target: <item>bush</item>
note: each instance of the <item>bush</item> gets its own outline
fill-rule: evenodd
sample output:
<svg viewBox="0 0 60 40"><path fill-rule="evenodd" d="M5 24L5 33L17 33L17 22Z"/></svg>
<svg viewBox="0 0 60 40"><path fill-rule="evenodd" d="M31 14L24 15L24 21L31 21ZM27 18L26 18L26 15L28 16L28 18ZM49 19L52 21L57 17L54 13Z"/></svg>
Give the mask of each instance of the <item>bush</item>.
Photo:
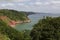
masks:
<svg viewBox="0 0 60 40"><path fill-rule="evenodd" d="M60 40L60 17L53 17L55 18L49 17L45 17L47 18L42 19L36 24L32 27L34 27L31 31L30 37L31 35L32 40Z"/></svg>

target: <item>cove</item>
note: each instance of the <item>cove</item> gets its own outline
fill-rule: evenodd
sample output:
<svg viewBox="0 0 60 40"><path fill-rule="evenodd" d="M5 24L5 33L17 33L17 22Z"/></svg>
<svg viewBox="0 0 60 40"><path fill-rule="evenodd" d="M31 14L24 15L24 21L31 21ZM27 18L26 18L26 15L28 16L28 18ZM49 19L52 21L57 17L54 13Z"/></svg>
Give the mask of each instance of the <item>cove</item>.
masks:
<svg viewBox="0 0 60 40"><path fill-rule="evenodd" d="M39 20L43 18L43 16L48 16L55 17L60 16L59 14L46 14L48 13L44 14L40 13L42 14L33 14L28 16L31 21L30 23L29 23L17 24L15 28L15 29L19 31L26 30L31 30L32 29L34 24L38 23Z"/></svg>

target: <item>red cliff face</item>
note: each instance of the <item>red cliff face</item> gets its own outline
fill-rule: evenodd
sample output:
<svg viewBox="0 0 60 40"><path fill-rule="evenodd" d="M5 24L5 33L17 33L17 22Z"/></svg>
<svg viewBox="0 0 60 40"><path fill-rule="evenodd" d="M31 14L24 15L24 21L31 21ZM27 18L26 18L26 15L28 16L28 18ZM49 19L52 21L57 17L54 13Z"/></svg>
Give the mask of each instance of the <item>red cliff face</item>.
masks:
<svg viewBox="0 0 60 40"><path fill-rule="evenodd" d="M16 25L16 21L13 21L13 20L9 22L9 26L13 27L14 26Z"/></svg>
<svg viewBox="0 0 60 40"><path fill-rule="evenodd" d="M0 16L0 19L5 22L10 26L12 27L16 25L16 21L12 20L7 20L10 19L6 16ZM9 22L6 22L7 21Z"/></svg>
<svg viewBox="0 0 60 40"><path fill-rule="evenodd" d="M14 21L10 21L10 24L15 25L17 23Z"/></svg>

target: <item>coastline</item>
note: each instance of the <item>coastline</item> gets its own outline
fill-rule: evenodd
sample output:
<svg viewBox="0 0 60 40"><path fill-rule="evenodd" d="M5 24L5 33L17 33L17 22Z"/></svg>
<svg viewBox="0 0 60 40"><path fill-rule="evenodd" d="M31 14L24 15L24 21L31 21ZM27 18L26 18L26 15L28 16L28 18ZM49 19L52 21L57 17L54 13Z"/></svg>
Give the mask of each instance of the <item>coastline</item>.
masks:
<svg viewBox="0 0 60 40"><path fill-rule="evenodd" d="M29 18L28 20L20 21L12 21L12 23L7 24L12 27L14 27L18 24L26 23L30 23L31 21Z"/></svg>

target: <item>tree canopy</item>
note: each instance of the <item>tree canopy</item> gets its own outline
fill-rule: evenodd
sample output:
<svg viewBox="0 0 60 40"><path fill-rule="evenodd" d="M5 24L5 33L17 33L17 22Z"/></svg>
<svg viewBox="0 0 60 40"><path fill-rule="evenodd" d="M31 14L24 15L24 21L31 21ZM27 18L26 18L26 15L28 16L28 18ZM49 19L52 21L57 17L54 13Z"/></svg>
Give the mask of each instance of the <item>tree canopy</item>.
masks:
<svg viewBox="0 0 60 40"><path fill-rule="evenodd" d="M33 40L60 40L60 17L47 17L42 19L38 22L38 23L33 26L34 27L31 31L30 35L32 39Z"/></svg>
<svg viewBox="0 0 60 40"><path fill-rule="evenodd" d="M0 21L0 34L1 32L4 36L5 35L12 40L23 40L23 36L22 33L11 27L10 27L5 23L1 20Z"/></svg>
<svg viewBox="0 0 60 40"><path fill-rule="evenodd" d="M21 21L28 19L28 18L25 12L21 12L14 10L2 9L0 11L0 16L6 16L13 20L23 20Z"/></svg>

